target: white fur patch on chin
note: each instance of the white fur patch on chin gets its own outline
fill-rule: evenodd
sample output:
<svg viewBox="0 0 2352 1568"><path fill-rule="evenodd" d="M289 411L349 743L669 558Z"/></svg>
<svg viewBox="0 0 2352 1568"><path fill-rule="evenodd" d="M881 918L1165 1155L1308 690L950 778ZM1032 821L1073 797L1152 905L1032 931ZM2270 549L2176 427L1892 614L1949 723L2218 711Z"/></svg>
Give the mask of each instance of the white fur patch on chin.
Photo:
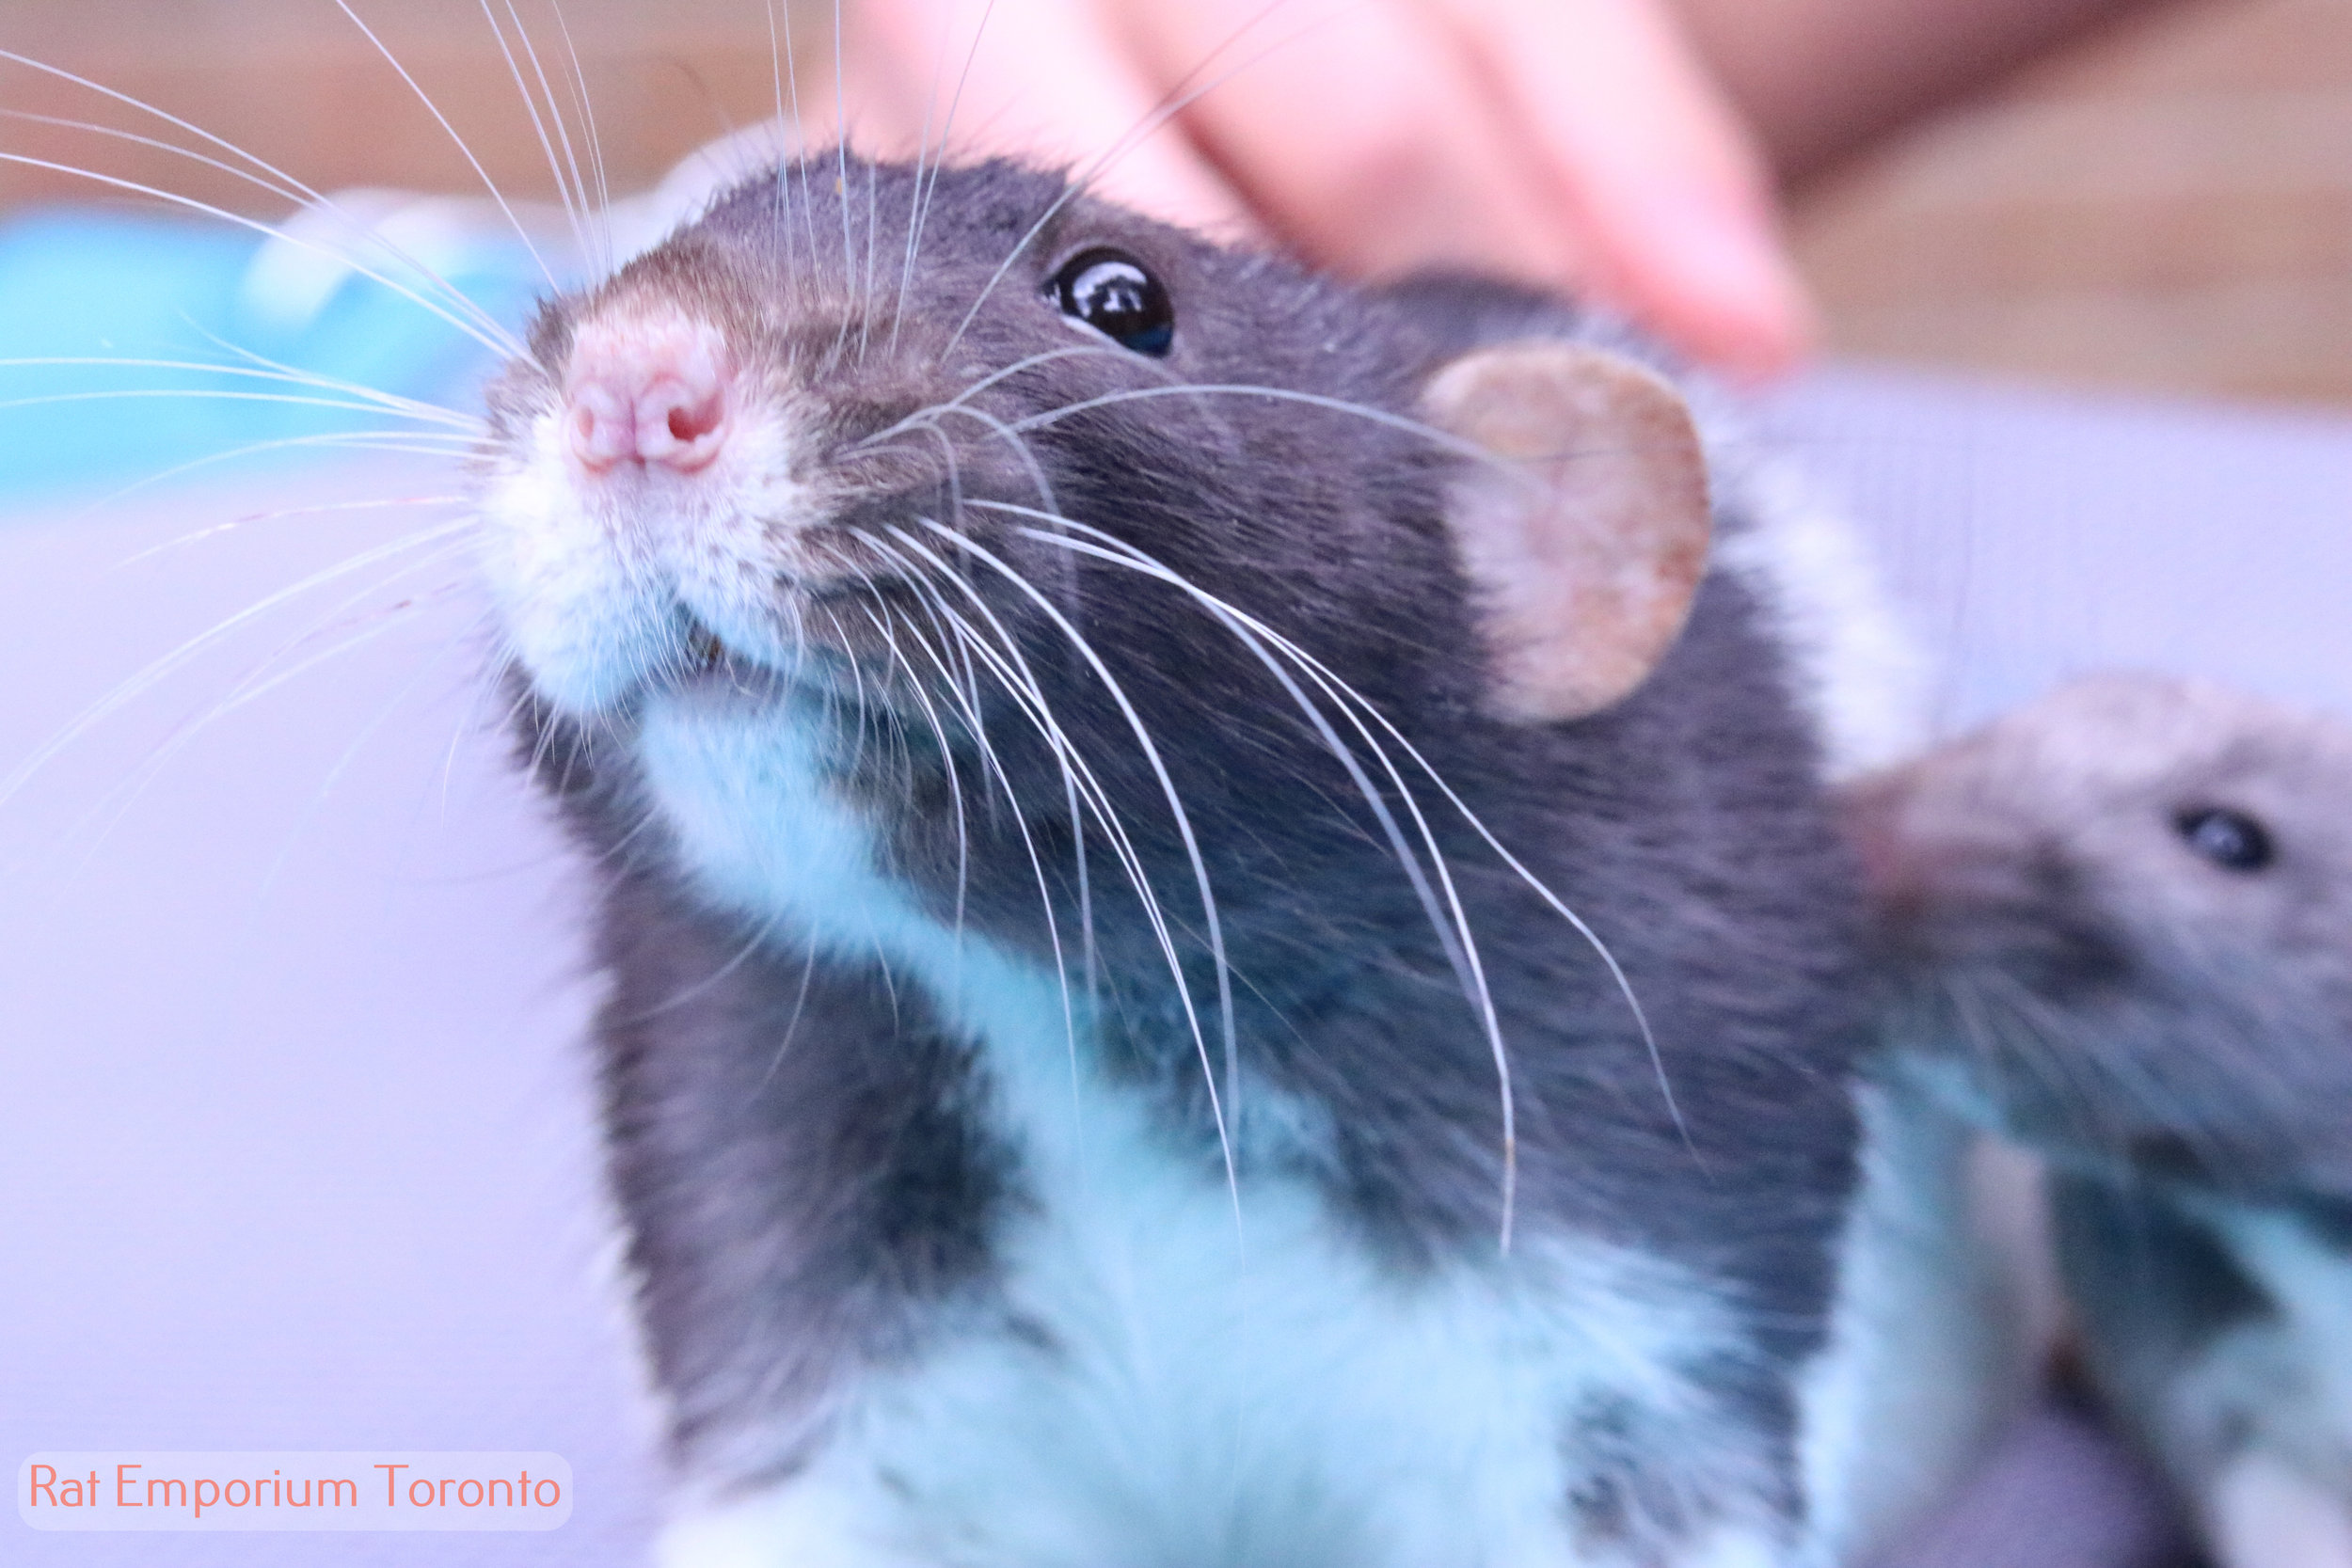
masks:
<svg viewBox="0 0 2352 1568"><path fill-rule="evenodd" d="M675 665L685 648L690 612L737 654L785 670L801 656L796 610L780 584L803 567L796 525L814 514L808 489L793 478L792 441L799 420L788 402L747 405L721 456L700 474L585 479L570 458L556 413L542 410L482 488L479 557L508 641L539 694L576 718L606 712L651 675Z"/></svg>
<svg viewBox="0 0 2352 1568"><path fill-rule="evenodd" d="M552 416L546 416L524 449L521 461L501 467L481 496L480 565L499 610L504 638L543 696L569 713L587 715L609 706L673 654L683 635L674 602L644 553L632 551L581 509L559 461L538 451L554 441Z"/></svg>

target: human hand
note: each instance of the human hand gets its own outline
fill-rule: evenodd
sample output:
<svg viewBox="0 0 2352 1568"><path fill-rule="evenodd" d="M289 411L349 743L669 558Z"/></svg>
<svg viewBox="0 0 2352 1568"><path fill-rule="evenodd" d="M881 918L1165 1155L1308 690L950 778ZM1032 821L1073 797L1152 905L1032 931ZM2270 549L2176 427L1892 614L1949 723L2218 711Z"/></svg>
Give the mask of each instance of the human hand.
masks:
<svg viewBox="0 0 2352 1568"><path fill-rule="evenodd" d="M1808 306L1779 245L1771 183L1745 131L1679 35L1665 0L851 0L841 63L851 140L869 152L912 155L923 140L937 146L953 100L950 147L1064 157L1113 197L1166 218L1213 230L1258 230L1340 272L1378 277L1434 263L1471 266L1583 293L1629 313L1688 354L1739 376L1784 370L1805 345Z"/></svg>

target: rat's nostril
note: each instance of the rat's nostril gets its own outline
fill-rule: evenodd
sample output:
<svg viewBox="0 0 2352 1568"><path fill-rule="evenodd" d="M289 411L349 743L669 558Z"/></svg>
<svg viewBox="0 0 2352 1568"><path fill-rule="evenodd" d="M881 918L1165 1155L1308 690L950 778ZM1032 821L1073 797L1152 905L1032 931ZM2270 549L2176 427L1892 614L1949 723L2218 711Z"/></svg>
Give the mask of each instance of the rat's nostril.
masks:
<svg viewBox="0 0 2352 1568"><path fill-rule="evenodd" d="M579 383L572 388L568 420L573 453L584 467L599 473L636 455L637 440L634 413L628 401L615 395L608 385L594 380Z"/></svg>
<svg viewBox="0 0 2352 1568"><path fill-rule="evenodd" d="M674 439L681 443L692 443L718 431L723 420L723 400L714 389L693 404L679 404L671 407L666 421L668 432Z"/></svg>
<svg viewBox="0 0 2352 1568"><path fill-rule="evenodd" d="M573 451L584 468L599 475L623 463L689 473L709 465L725 444L732 379L723 341L714 327L680 316L665 315L649 318L617 317L590 322L576 336L566 387Z"/></svg>

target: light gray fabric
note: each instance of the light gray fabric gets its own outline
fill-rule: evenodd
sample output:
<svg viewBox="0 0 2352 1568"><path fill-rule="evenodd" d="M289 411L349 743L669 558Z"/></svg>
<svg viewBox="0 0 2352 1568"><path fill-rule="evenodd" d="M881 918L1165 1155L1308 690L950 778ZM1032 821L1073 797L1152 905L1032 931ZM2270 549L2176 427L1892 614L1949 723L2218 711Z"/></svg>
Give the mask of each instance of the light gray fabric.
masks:
<svg viewBox="0 0 2352 1568"><path fill-rule="evenodd" d="M67 744L0 807L0 1457L47 1449L550 1449L570 1458L580 1489L572 1523L551 1536L40 1535L0 1516L0 1560L31 1568L637 1563L655 1516L656 1469L607 1257L577 1040L586 1007L560 847L504 768L495 716L478 698L483 640L458 542L445 538L365 566L246 624ZM2122 659L2222 675L2284 697L2352 707L2340 594L2352 577L2352 423L2082 402L1839 372L1778 400L1772 424L1880 540L1895 585L1950 663L1944 710L1957 723L2032 693L2066 671ZM85 518L61 510L0 525L0 774L14 768L147 664L292 581L446 515L425 508L255 515L337 500L444 495L445 474L383 468L302 471L235 485L153 490ZM2124 1462L2073 1418L2044 1412L2019 1428L1970 1493L1899 1561L1932 1568L2131 1565L2161 1528ZM321 661L236 706L241 681ZM202 529L210 536L136 562L137 553Z"/></svg>

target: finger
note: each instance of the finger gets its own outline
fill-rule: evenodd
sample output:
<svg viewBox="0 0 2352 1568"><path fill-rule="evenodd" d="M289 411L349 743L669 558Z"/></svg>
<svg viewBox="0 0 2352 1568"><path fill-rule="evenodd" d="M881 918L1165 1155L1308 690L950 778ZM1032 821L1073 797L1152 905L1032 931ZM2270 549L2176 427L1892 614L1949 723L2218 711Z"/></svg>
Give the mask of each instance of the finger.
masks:
<svg viewBox="0 0 2352 1568"><path fill-rule="evenodd" d="M1127 14L1140 55L1156 78L1198 71L1203 90L1183 111L1190 136L1275 230L1318 262L1376 276L1443 262L1471 266L1558 285L1575 264L1544 222L1537 192L1498 147L1499 129L1450 39L1404 0L1269 4L1266 0L1187 0L1187 4L1134 8Z"/></svg>
<svg viewBox="0 0 2352 1568"><path fill-rule="evenodd" d="M1780 243L1771 186L1752 143L1654 0L1431 0L1459 17L1510 108L1528 129L1530 145L1616 293L1682 348L1735 372L1763 375L1785 368L1802 353L1810 332L1810 306Z"/></svg>
<svg viewBox="0 0 2352 1568"><path fill-rule="evenodd" d="M849 135L860 150L883 157L936 156L943 143L957 157L1002 154L1071 168L1104 195L1170 222L1216 230L1247 226L1243 201L1159 110L1164 94L1145 77L1088 0L997 0L993 7L965 0L864 0L845 39Z"/></svg>

